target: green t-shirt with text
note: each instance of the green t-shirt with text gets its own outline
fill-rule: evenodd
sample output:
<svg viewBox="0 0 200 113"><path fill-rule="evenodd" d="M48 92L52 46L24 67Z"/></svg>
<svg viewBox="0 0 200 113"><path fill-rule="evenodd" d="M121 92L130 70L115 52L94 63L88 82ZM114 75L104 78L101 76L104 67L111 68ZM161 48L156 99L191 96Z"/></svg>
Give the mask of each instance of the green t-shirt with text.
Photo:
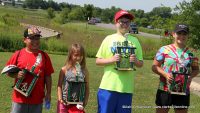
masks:
<svg viewBox="0 0 200 113"><path fill-rule="evenodd" d="M125 93L133 93L134 83L134 71L119 71L113 68L117 67L116 66L115 64L111 64L109 65L105 65L104 68L104 73L100 86L101 89L120 92ZM124 40L125 42L125 37L122 36L118 34L114 34L106 37L103 41L97 53L96 57L99 58L111 58L116 52L116 46L121 45L123 45ZM137 38L133 37L132 35L128 35L128 46L131 47L136 47L135 54L138 60L143 60L142 51L141 45L140 44Z"/></svg>

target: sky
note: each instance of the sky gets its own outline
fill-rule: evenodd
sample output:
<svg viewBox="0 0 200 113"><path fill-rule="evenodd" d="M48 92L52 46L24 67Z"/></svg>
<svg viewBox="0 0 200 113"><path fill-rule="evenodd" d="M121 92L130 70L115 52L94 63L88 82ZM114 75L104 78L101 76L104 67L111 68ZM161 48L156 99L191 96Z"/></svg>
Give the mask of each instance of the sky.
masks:
<svg viewBox="0 0 200 113"><path fill-rule="evenodd" d="M175 8L176 5L180 2L185 1L183 0L53 0L59 3L62 2L84 6L84 4L92 4L96 7L105 8L110 8L111 6L115 6L115 7L127 10L134 9L138 9L136 10L141 9L145 11L145 12L149 12L155 7L164 6L168 7ZM190 1L192 0L184 0L186 1Z"/></svg>

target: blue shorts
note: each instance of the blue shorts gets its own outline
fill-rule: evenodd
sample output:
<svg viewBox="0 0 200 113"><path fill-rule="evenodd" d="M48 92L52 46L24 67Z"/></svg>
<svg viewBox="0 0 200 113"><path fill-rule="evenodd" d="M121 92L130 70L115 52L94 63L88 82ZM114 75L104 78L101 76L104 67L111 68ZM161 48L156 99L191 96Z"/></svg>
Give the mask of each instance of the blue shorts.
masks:
<svg viewBox="0 0 200 113"><path fill-rule="evenodd" d="M132 94L130 93L121 93L113 91L103 90L105 89L99 89L97 96L98 104L98 113L131 113L132 103Z"/></svg>

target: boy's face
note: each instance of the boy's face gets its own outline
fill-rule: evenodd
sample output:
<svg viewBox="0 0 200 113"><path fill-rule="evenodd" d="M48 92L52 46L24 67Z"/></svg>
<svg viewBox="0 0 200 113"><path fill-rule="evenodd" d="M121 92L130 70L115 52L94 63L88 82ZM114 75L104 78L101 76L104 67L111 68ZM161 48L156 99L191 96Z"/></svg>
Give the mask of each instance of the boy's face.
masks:
<svg viewBox="0 0 200 113"><path fill-rule="evenodd" d="M183 45L187 45L186 44L188 38L188 34L187 33L183 31L178 31L180 32L173 33L173 37L175 38L175 43Z"/></svg>
<svg viewBox="0 0 200 113"><path fill-rule="evenodd" d="M130 27L130 23L131 23L130 19L123 17L119 19L118 19L116 24L117 30L121 32L123 34L128 32Z"/></svg>
<svg viewBox="0 0 200 113"><path fill-rule="evenodd" d="M39 50L40 44L40 36L30 36L32 37L28 37L24 38L24 43L25 43L27 48L31 51L35 51Z"/></svg>

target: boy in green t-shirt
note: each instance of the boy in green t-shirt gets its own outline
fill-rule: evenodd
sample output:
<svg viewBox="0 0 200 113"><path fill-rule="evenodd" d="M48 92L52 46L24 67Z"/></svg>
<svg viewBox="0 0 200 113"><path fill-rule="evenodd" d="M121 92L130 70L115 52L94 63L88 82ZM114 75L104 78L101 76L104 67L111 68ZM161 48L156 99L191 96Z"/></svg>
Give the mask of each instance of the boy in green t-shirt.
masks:
<svg viewBox="0 0 200 113"><path fill-rule="evenodd" d="M134 72L132 71L123 71L117 70L115 69L116 65L116 62L121 60L121 55L117 53L117 46L119 45L123 45L125 40L129 41L128 42L128 47L136 47L135 54L131 54L129 60L134 63L134 66L138 67L142 67L143 65L142 49L140 44L136 37L131 36L133 35L124 36L129 30L130 22L134 19L133 15L124 10L119 10L115 15L115 19L114 17L117 32L114 34L107 36L103 41L100 47L96 56L97 57L96 62L97 65L101 65L104 66L104 74L99 88L98 95L98 113L131 113L131 109L132 97L133 90ZM122 50L125 54L130 53L130 51Z"/></svg>

